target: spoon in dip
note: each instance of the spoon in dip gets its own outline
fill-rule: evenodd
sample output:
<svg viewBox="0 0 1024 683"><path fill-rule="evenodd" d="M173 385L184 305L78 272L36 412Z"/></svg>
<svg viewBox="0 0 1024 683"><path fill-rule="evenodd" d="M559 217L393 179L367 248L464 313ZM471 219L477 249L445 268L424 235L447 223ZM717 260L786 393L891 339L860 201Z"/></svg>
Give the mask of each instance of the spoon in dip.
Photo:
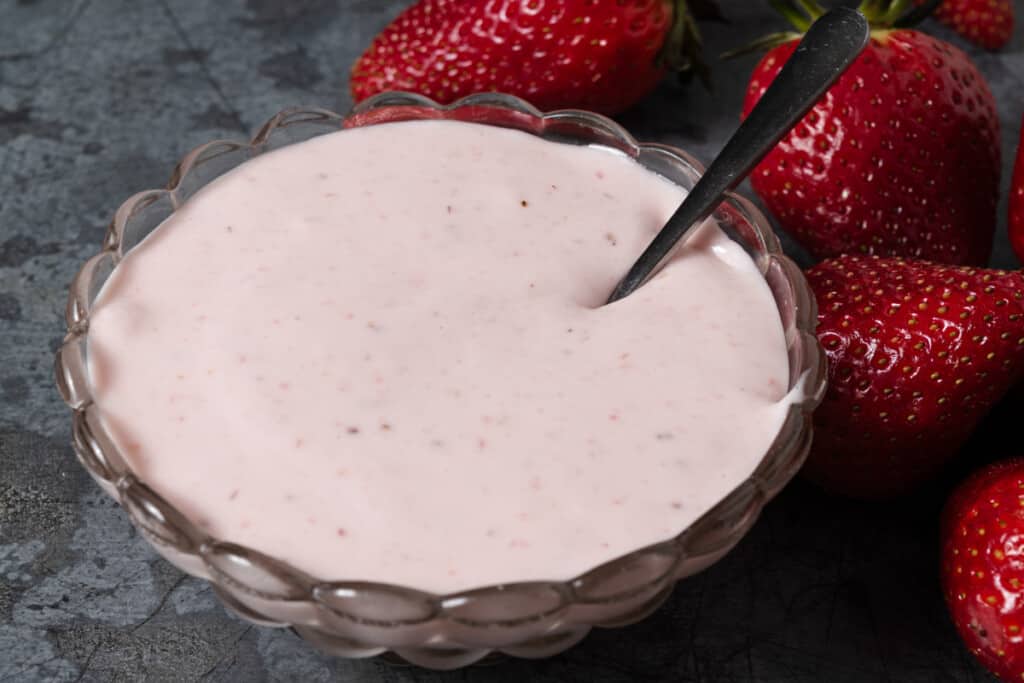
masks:
<svg viewBox="0 0 1024 683"><path fill-rule="evenodd" d="M825 92L847 69L867 45L870 38L870 28L864 16L856 10L840 7L825 14L811 26L792 55L751 112L664 226L614 289L606 303L612 303L630 294L644 284L668 262L678 248L724 200L724 194L736 187L768 153L818 101Z"/></svg>

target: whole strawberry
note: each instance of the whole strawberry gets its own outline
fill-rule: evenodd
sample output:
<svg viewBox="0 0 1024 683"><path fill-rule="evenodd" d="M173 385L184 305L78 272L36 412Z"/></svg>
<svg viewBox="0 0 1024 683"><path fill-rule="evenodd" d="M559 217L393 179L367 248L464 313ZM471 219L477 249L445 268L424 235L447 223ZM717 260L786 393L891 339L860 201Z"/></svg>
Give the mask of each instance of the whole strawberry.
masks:
<svg viewBox="0 0 1024 683"><path fill-rule="evenodd" d="M941 565L943 591L955 626L970 651L992 672L1005 681L1024 679L1024 459L1017 458L992 465L974 474L958 488L948 502L943 515Z"/></svg>
<svg viewBox="0 0 1024 683"><path fill-rule="evenodd" d="M523 97L541 109L584 108L612 115L626 109L652 90L670 66L681 68L695 64L701 43L685 0L424 0L417 1L385 28L351 69L351 94L356 101L386 90L414 91L445 103L476 92L498 91ZM699 6L714 9L706 0Z"/></svg>
<svg viewBox="0 0 1024 683"><path fill-rule="evenodd" d="M1007 44L1012 36L1014 21L1014 10L1011 0L943 0L935 13L936 18L950 26L965 38L989 50L999 50ZM923 5L929 0L915 0L918 5Z"/></svg>
<svg viewBox="0 0 1024 683"><path fill-rule="evenodd" d="M1012 245L1019 259L1024 260L1024 123L1022 123L1022 137L1017 154L1015 168L1011 185L1009 204L1009 234Z"/></svg>
<svg viewBox="0 0 1024 683"><path fill-rule="evenodd" d="M909 256L949 264L985 264L990 253L996 222L1000 170L999 125L993 97L982 75L960 49L914 30L882 30L894 10L907 3L898 0L882 13L879 1L867 3L875 30L870 45L827 94L755 170L751 178L753 187L784 228L819 258L851 253ZM749 85L743 113L747 115L797 46L794 39L771 50L755 69Z"/></svg>
<svg viewBox="0 0 1024 683"><path fill-rule="evenodd" d="M928 478L955 454L982 418L1024 372L1024 274L1019 273L871 256L846 256L825 261L806 273L819 305L818 337L828 357L829 386L824 401L814 415L815 435L805 474L826 488L855 497L879 497L899 493Z"/></svg>

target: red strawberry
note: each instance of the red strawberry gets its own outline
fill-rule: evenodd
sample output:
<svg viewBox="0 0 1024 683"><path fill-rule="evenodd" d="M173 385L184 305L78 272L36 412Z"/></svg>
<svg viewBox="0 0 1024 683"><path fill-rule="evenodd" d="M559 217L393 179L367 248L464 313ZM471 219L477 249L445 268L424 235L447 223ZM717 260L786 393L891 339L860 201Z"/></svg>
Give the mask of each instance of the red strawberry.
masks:
<svg viewBox="0 0 1024 683"><path fill-rule="evenodd" d="M1024 681L1024 459L1016 458L989 466L974 474L955 491L944 511L942 529L942 581L944 593L954 623L967 647L985 666L1003 680Z"/></svg>
<svg viewBox="0 0 1024 683"><path fill-rule="evenodd" d="M1012 183L1009 204L1009 233L1011 242L1018 258L1024 261L1024 124L1022 124L1022 139L1018 150Z"/></svg>
<svg viewBox="0 0 1024 683"><path fill-rule="evenodd" d="M815 265L807 274L819 305L818 337L829 358L829 385L825 400L814 415L815 436L805 475L827 488L856 497L888 496L909 488L930 476L955 454L982 418L1024 372L1024 273L942 265L926 262L870 256L845 256Z"/></svg>
<svg viewBox="0 0 1024 683"><path fill-rule="evenodd" d="M819 258L851 253L907 256L945 263L981 265L987 262L995 229L1000 170L999 125L994 99L983 77L962 50L913 30L875 30L870 45L825 97L763 161L752 175L752 186L785 228ZM772 49L755 69L748 88L743 115L748 114L797 46L794 40Z"/></svg>
<svg viewBox="0 0 1024 683"><path fill-rule="evenodd" d="M351 69L351 94L356 101L386 90L411 90L445 103L475 92L499 91L523 97L542 110L574 107L615 114L629 107L652 90L665 73L665 63L684 66L687 58L694 60L701 44L685 0L419 0L386 27ZM704 0L701 5L714 9Z"/></svg>
<svg viewBox="0 0 1024 683"><path fill-rule="evenodd" d="M1012 36L1014 20L1014 10L1011 0L944 0L935 13L936 18L950 26L965 38L989 50L999 50L1007 44ZM929 0L914 0L919 6L924 4Z"/></svg>

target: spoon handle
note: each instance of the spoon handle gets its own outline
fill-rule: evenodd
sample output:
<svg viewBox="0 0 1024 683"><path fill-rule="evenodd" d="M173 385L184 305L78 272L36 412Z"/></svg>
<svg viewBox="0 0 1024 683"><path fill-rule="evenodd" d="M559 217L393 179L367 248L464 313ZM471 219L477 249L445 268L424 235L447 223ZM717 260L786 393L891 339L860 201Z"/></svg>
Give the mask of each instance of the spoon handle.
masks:
<svg viewBox="0 0 1024 683"><path fill-rule="evenodd" d="M764 157L818 101L825 92L852 63L869 42L870 28L864 16L856 10L840 7L828 12L811 26L795 51L745 120L665 225L615 288L607 303L612 303L628 295L647 281L670 258L674 251L723 201L723 195L737 186Z"/></svg>

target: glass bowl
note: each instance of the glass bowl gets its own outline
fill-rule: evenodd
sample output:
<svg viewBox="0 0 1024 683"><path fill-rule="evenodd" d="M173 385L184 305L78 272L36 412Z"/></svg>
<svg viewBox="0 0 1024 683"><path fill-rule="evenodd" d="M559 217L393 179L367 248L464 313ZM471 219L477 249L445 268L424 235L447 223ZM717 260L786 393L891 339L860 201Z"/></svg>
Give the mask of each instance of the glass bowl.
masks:
<svg viewBox="0 0 1024 683"><path fill-rule="evenodd" d="M135 474L105 429L91 395L87 364L89 317L94 298L121 258L206 183L258 154L338 129L413 119L451 119L513 128L556 141L612 147L689 190L702 172L701 164L680 150L660 144L639 144L615 122L596 114L578 111L540 112L519 99L499 94L473 95L447 107L415 94L385 93L363 102L346 116L314 108L288 109L271 118L249 142L214 141L194 149L177 164L165 189L142 191L124 202L116 212L100 252L85 263L73 281L66 310L67 334L55 360L57 386L72 413L73 448L81 463L107 493L120 502L137 528L165 558L187 573L208 580L225 606L256 624L291 628L326 653L355 658L385 654L427 668L452 669L474 663L494 652L525 659L552 656L581 640L592 627L617 627L641 620L665 600L676 581L705 569L729 551L751 527L765 504L784 487L802 466L812 438L811 414L825 391L825 359L814 334L817 308L802 272L784 254L765 217L747 200L733 193L714 216L730 236L744 245L772 290L785 331L790 367L789 388L802 391L802 400L793 405L780 432L754 473L696 522L675 537L606 562L571 580L497 585L449 595L432 594L396 585L310 576L285 561L208 535Z"/></svg>

